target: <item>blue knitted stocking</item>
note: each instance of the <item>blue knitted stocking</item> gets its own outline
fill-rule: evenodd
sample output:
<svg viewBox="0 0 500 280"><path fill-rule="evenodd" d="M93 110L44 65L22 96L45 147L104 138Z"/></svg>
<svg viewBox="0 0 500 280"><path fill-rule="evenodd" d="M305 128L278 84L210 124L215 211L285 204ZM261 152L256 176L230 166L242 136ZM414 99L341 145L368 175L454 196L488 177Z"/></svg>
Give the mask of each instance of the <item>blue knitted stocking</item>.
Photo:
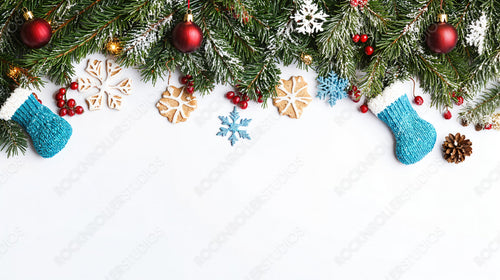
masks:
<svg viewBox="0 0 500 280"><path fill-rule="evenodd" d="M405 164L412 164L418 162L424 157L433 149L436 139L436 132L434 127L426 121L420 118L416 112L412 107L404 91L403 84L399 82L387 88L380 96L370 100L369 105L370 108L377 116L380 119L389 126L393 133L396 141L396 156L401 163Z"/></svg>
<svg viewBox="0 0 500 280"><path fill-rule="evenodd" d="M65 120L52 112L46 107L40 104L34 97L29 90L18 88L13 93L0 109L0 118L7 120L11 119L19 123L27 132L30 136L37 152L44 158L51 158L64 148L72 133L72 129L69 123Z"/></svg>

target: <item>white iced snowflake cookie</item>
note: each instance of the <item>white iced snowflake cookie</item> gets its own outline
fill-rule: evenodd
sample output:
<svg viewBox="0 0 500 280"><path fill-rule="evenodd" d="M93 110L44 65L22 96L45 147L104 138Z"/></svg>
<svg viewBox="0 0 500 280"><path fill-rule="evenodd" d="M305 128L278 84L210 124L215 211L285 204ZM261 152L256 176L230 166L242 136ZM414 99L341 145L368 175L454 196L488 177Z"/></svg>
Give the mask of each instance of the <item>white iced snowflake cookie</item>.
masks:
<svg viewBox="0 0 500 280"><path fill-rule="evenodd" d="M91 111L103 109L105 95L107 95L107 106L112 109L120 110L123 104L123 99L122 95L129 95L132 88L131 79L127 78L116 84L111 84L112 81L123 69L111 60L107 60L103 70L103 61L96 59L90 61L89 59L86 71L91 77L83 78L78 78L79 91L84 92L94 90L98 90L97 93L86 98L87 103Z"/></svg>
<svg viewBox="0 0 500 280"><path fill-rule="evenodd" d="M312 0L303 0L303 3L300 4L300 7L292 17L296 22L298 27L297 27L296 31L303 34L308 34L310 35L324 30L322 27L328 15L326 14L318 8L317 4L313 3Z"/></svg>
<svg viewBox="0 0 500 280"><path fill-rule="evenodd" d="M312 100L312 99L307 90L308 86L303 77L299 76L293 76L288 80L281 80L279 85L276 87L277 97L273 98L273 105L277 107L280 115L286 115L292 118L298 119L301 115L304 107L305 109Z"/></svg>
<svg viewBox="0 0 500 280"><path fill-rule="evenodd" d="M158 109L160 114L168 119L171 123L177 123L186 121L192 111L194 111L197 107L197 101L195 97L187 92L185 87L178 88L173 86L168 86L167 91L163 93L162 98L158 102L156 106Z"/></svg>

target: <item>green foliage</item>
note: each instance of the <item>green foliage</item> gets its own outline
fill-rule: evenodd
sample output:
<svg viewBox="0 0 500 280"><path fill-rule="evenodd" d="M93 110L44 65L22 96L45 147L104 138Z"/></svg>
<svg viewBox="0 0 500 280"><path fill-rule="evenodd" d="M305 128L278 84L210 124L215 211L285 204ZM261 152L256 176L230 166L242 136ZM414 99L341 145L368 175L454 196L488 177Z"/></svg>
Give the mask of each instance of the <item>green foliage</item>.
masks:
<svg viewBox="0 0 500 280"><path fill-rule="evenodd" d="M379 95L388 84L411 77L418 78L423 89L432 96L432 105L439 109L454 104L450 92L456 92L468 100L479 94L489 82L497 80L500 72L500 1L470 1L448 0L443 2L451 24L456 27L460 38L456 49L445 55L434 54L428 50L424 40L427 27L433 23L441 9L440 0L372 0L363 9L351 6L349 0L315 0L321 10L329 15L323 26L324 31L307 36L293 31L298 24L291 17L300 7L302 0L191 0L191 7L195 23L199 25L204 35L204 42L199 50L190 54L184 54L173 48L171 34L173 27L182 20L187 10L186 1L160 0L4 0L0 6L0 87L7 93L12 86L39 87L43 84L37 77L45 76L57 84L68 84L74 73L73 64L93 53L103 51L107 42L117 37L124 51L115 58L122 66L137 67L144 80L155 82L165 80L173 70L193 75L197 92L210 93L216 83L236 85L254 101L260 92L265 99L273 96L280 79L282 65L296 64L300 68L313 68L321 76L333 71L354 84L369 98ZM35 15L51 21L53 35L50 44L38 50L27 49L19 40L18 32L23 22L22 11L24 7L33 11ZM22 150L24 133L15 133L19 127L4 121L0 127L3 148L10 155ZM484 14L489 22L484 41L484 51L480 52L476 46L470 46L464 38L470 33L470 26ZM491 90L479 97L479 109L469 108L473 113L464 112L463 116L479 115L483 118L499 106ZM369 34L369 40L366 44L352 42L353 34ZM12 66L20 69L20 76L13 80L5 74ZM305 65L301 60L301 54L310 54L313 58L313 65ZM369 44L376 50L372 56L367 56L363 50ZM0 104L4 102L8 94L0 94Z"/></svg>

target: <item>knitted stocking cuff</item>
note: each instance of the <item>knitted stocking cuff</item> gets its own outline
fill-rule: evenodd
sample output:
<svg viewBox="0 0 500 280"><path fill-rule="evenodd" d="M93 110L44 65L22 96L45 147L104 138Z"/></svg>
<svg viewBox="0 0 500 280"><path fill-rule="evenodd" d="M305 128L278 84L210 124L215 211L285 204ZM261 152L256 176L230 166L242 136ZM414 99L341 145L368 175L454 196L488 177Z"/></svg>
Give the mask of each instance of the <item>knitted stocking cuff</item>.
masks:
<svg viewBox="0 0 500 280"><path fill-rule="evenodd" d="M383 111L392 104L396 102L399 98L406 94L405 93L406 89L403 82L396 82L388 87L378 96L372 99L368 102L368 106L373 113L378 116ZM411 107L409 111L414 111ZM404 108L407 109L409 108Z"/></svg>
<svg viewBox="0 0 500 280"><path fill-rule="evenodd" d="M17 88L6 101L0 109L0 119L7 120L12 120L16 112L29 98L32 94L30 90L22 88ZM41 105L37 102L40 107Z"/></svg>

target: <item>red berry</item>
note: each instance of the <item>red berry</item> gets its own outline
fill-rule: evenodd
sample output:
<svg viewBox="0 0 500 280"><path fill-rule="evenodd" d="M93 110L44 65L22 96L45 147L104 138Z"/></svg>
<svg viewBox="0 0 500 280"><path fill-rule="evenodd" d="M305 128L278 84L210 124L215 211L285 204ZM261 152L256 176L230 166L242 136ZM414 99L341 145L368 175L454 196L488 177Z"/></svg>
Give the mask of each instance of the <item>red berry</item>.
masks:
<svg viewBox="0 0 500 280"><path fill-rule="evenodd" d="M75 115L75 111L71 109L69 109L67 113L68 113L69 116L74 116Z"/></svg>
<svg viewBox="0 0 500 280"><path fill-rule="evenodd" d="M360 39L360 35L359 34L355 34L354 36L353 34L352 40L354 43L358 43Z"/></svg>
<svg viewBox="0 0 500 280"><path fill-rule="evenodd" d="M67 103L63 100L61 100L57 101L57 104L56 104L58 108L60 108L65 107L63 106Z"/></svg>
<svg viewBox="0 0 500 280"><path fill-rule="evenodd" d="M452 117L452 115L450 111L448 110L443 114L445 115L443 115L445 119L451 119Z"/></svg>
<svg viewBox="0 0 500 280"><path fill-rule="evenodd" d="M484 129L488 130L492 129L492 124L486 124L484 128Z"/></svg>
<svg viewBox="0 0 500 280"><path fill-rule="evenodd" d="M363 43L367 42L368 38L368 35L366 34L362 34L360 38L361 42Z"/></svg>
<svg viewBox="0 0 500 280"><path fill-rule="evenodd" d="M78 88L78 83L77 82L73 82L70 84L70 88L73 90L77 90Z"/></svg>
<svg viewBox="0 0 500 280"><path fill-rule="evenodd" d="M456 97L456 93L454 92L452 92L452 97Z"/></svg>
<svg viewBox="0 0 500 280"><path fill-rule="evenodd" d="M420 96L416 96L414 99L415 104L418 105L422 105L424 102L423 98Z"/></svg>
<svg viewBox="0 0 500 280"><path fill-rule="evenodd" d="M66 115L68 111L67 110L66 108L63 108L59 110L59 116L63 117L64 116Z"/></svg>
<svg viewBox="0 0 500 280"><path fill-rule="evenodd" d="M58 93L55 98L57 99L55 100L63 100L64 98L64 94Z"/></svg>
<svg viewBox="0 0 500 280"><path fill-rule="evenodd" d="M234 104L238 104L241 100L242 99L238 96L234 96L232 99L232 101Z"/></svg>
<svg viewBox="0 0 500 280"><path fill-rule="evenodd" d="M352 99L355 103L359 102L361 98L361 94L360 96L357 92Z"/></svg>
<svg viewBox="0 0 500 280"><path fill-rule="evenodd" d="M240 108L245 109L248 107L248 102L246 101L241 101L239 104Z"/></svg>
<svg viewBox="0 0 500 280"><path fill-rule="evenodd" d="M353 92L354 91L350 90L347 92L350 97L353 93Z"/></svg>
<svg viewBox="0 0 500 280"><path fill-rule="evenodd" d="M365 51L366 55L372 55L374 52L374 48L371 46L367 46L366 48L365 46Z"/></svg>
<svg viewBox="0 0 500 280"><path fill-rule="evenodd" d="M59 91L60 94L64 95L66 93L66 89L64 88L60 88Z"/></svg>
<svg viewBox="0 0 500 280"><path fill-rule="evenodd" d="M81 114L85 111L84 110L82 106L77 106L75 109L75 113L80 115Z"/></svg>
<svg viewBox="0 0 500 280"><path fill-rule="evenodd" d="M243 94L242 99L244 101L249 101L250 99L248 95L247 94Z"/></svg>
<svg viewBox="0 0 500 280"><path fill-rule="evenodd" d="M235 92L231 91L230 91L226 93L226 97L227 99L231 99L235 96Z"/></svg>
<svg viewBox="0 0 500 280"><path fill-rule="evenodd" d="M260 95L258 97L258 101L257 99L258 103L263 103L264 102L263 97L264 96Z"/></svg>
<svg viewBox="0 0 500 280"><path fill-rule="evenodd" d="M42 104L42 100L38 99L38 101L41 105Z"/></svg>
<svg viewBox="0 0 500 280"><path fill-rule="evenodd" d="M71 108L75 107L76 103L74 99L69 99L67 102L68 107Z"/></svg>
<svg viewBox="0 0 500 280"><path fill-rule="evenodd" d="M187 85L190 86L194 86L194 81L188 81Z"/></svg>
<svg viewBox="0 0 500 280"><path fill-rule="evenodd" d="M186 90L189 94L193 94L194 92L194 87L190 86L189 85L186 89Z"/></svg>
<svg viewBox="0 0 500 280"><path fill-rule="evenodd" d="M357 87L358 86L353 85L351 89L354 93L355 92L358 90Z"/></svg>
<svg viewBox="0 0 500 280"><path fill-rule="evenodd" d="M364 104L360 106L360 111L363 113L367 113L368 111L368 106Z"/></svg>
<svg viewBox="0 0 500 280"><path fill-rule="evenodd" d="M261 91L257 89L256 88L255 92L257 95L261 95Z"/></svg>
<svg viewBox="0 0 500 280"><path fill-rule="evenodd" d="M459 106L463 104L464 100L462 96L458 96L457 98L456 105L458 105Z"/></svg>
<svg viewBox="0 0 500 280"><path fill-rule="evenodd" d="M185 76L188 80L194 79L193 78L193 76L188 74Z"/></svg>
<svg viewBox="0 0 500 280"><path fill-rule="evenodd" d="M180 81L182 85L183 84L187 84L188 80L187 77L181 77Z"/></svg>

